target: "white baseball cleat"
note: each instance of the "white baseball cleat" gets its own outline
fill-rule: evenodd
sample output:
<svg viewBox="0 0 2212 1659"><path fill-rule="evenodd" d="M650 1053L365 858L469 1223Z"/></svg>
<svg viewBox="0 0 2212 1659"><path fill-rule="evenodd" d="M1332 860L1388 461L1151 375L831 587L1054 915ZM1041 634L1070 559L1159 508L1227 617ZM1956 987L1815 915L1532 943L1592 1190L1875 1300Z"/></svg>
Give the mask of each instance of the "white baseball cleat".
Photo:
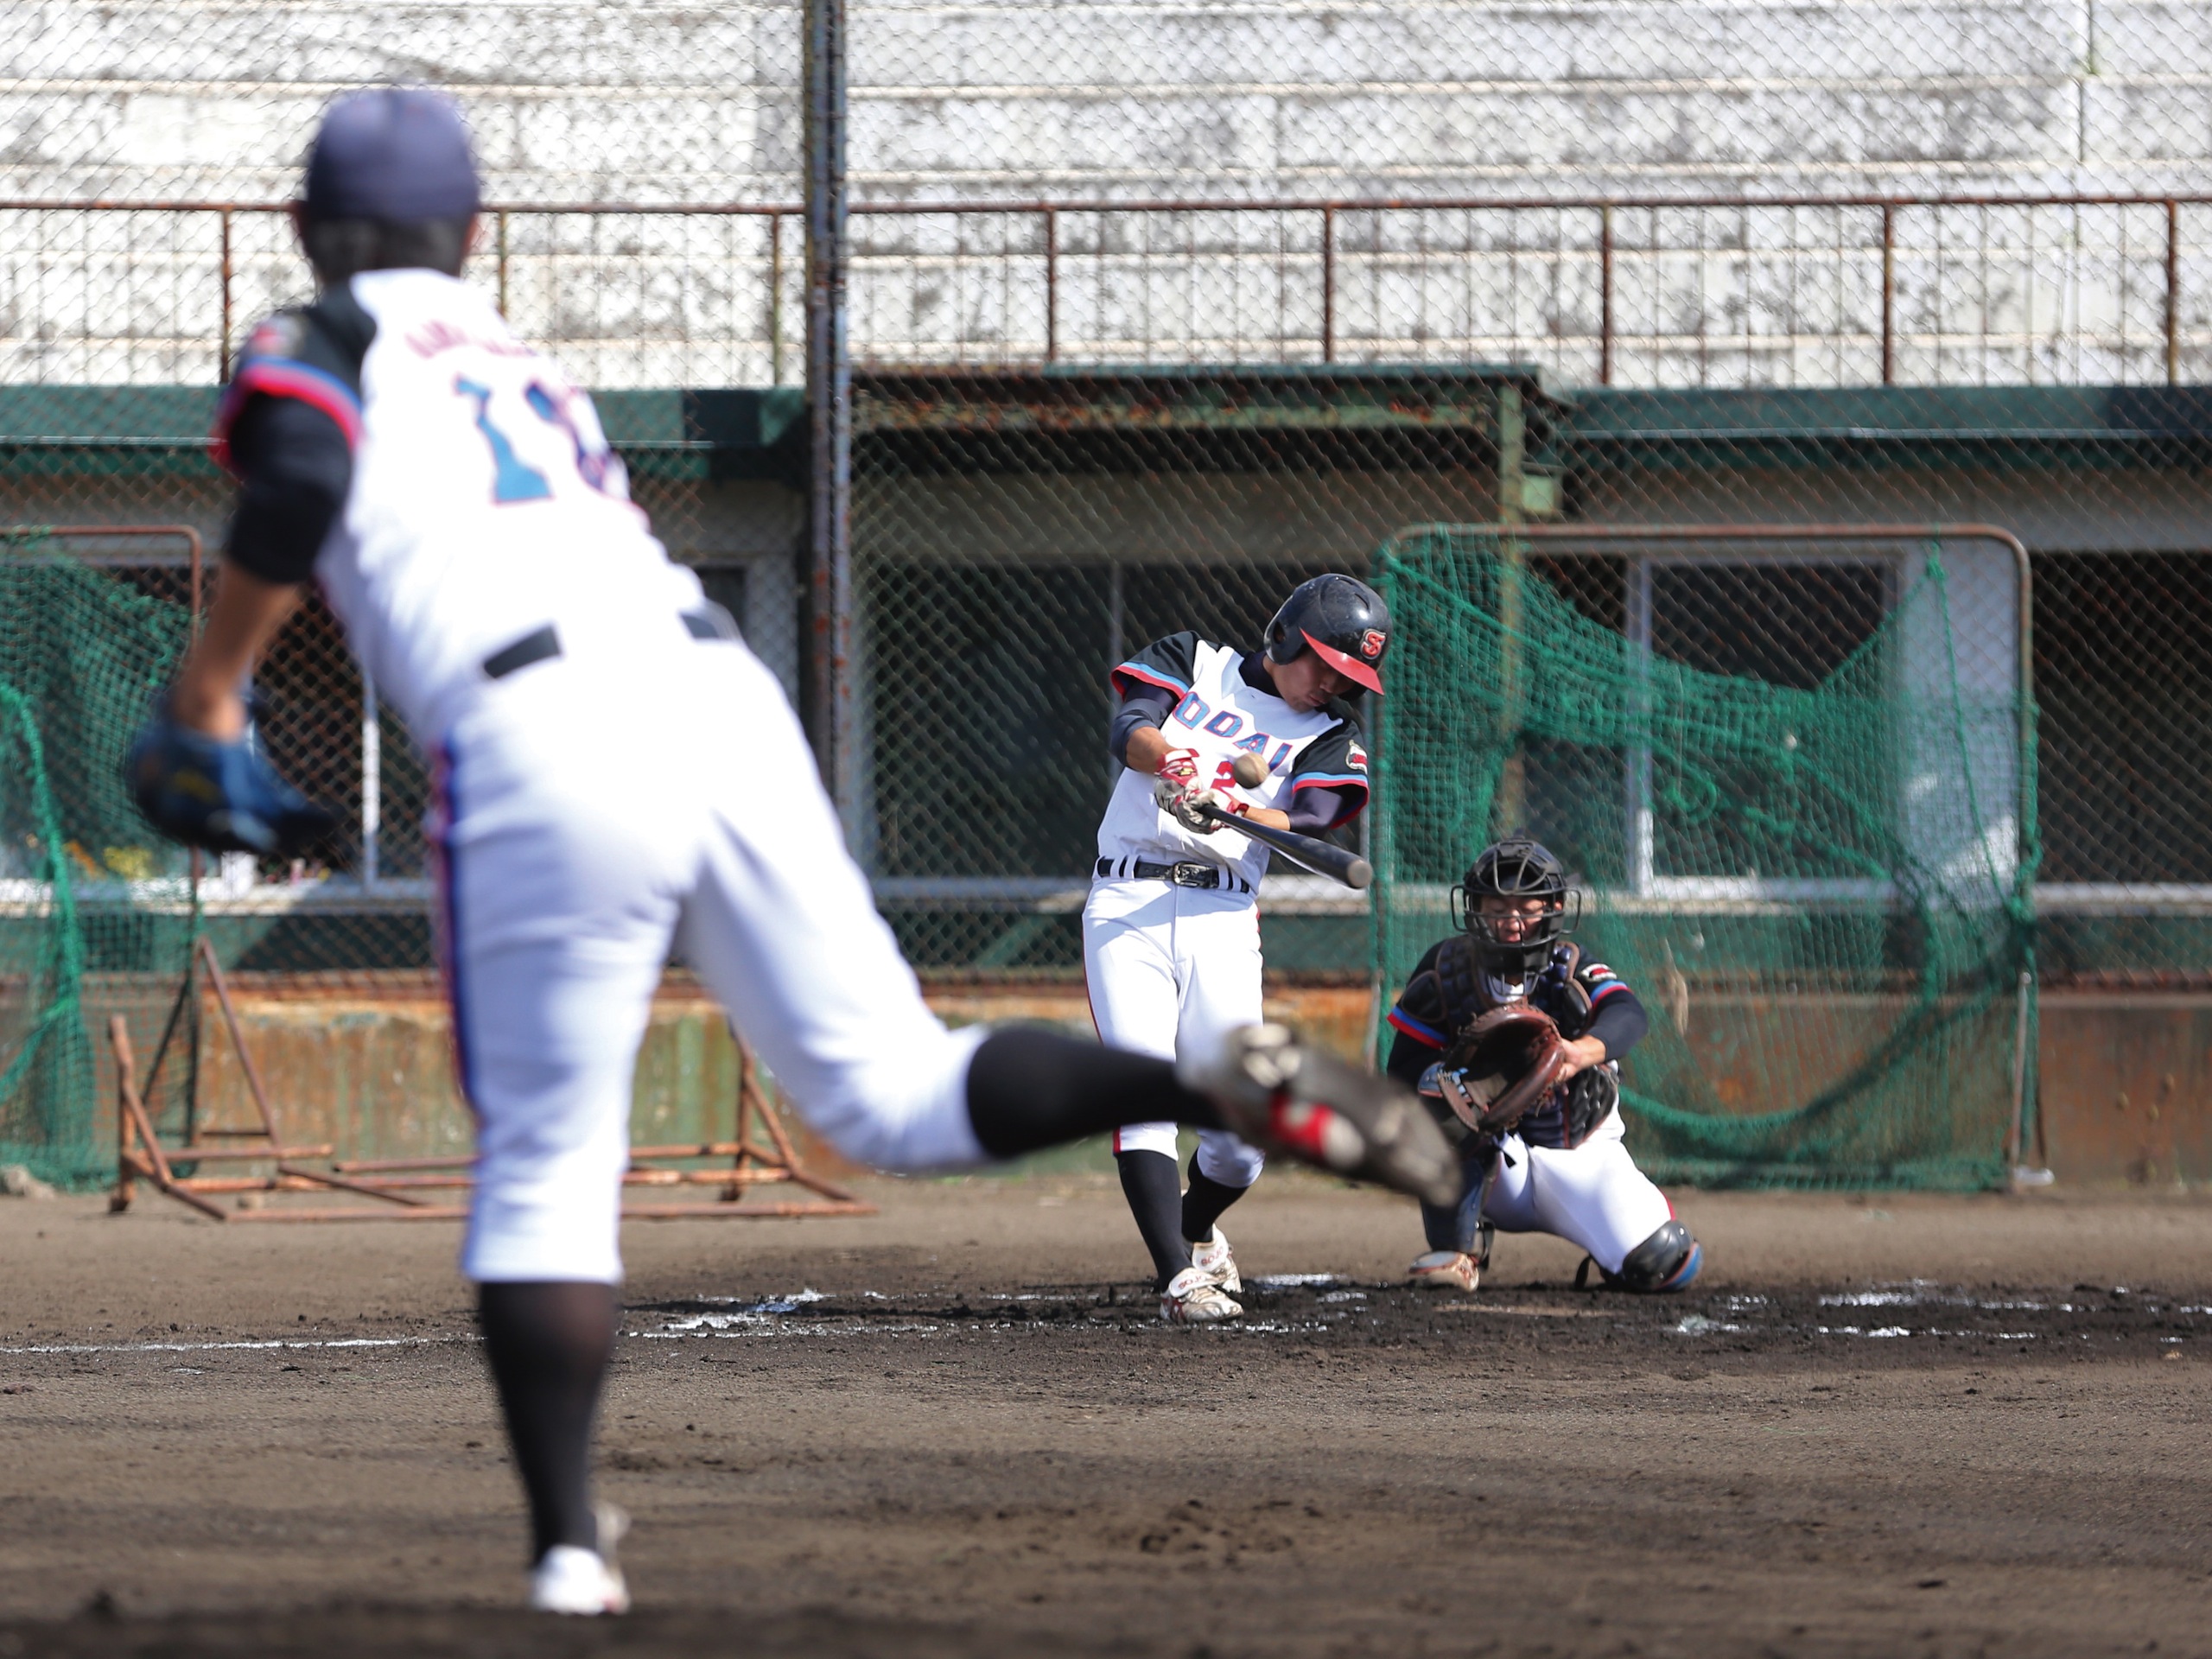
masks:
<svg viewBox="0 0 2212 1659"><path fill-rule="evenodd" d="M1178 1074L1185 1085L1214 1101L1229 1128L1253 1145L1342 1175L1375 1181L1439 1205L1454 1205L1461 1195L1461 1173L1455 1155L1431 1116L1409 1090L1300 1041L1287 1027L1261 1023L1230 1032L1212 1056L1178 1061Z"/></svg>
<svg viewBox="0 0 2212 1659"><path fill-rule="evenodd" d="M1195 1266L1179 1272L1161 1294L1160 1310L1163 1319L1173 1324L1198 1324L1212 1323L1241 1317L1244 1309L1209 1277L1205 1270Z"/></svg>
<svg viewBox="0 0 2212 1659"><path fill-rule="evenodd" d="M1408 1282L1415 1288L1475 1292L1479 1282L1479 1268L1473 1256L1455 1251L1436 1251L1423 1255L1412 1263L1408 1271Z"/></svg>
<svg viewBox="0 0 2212 1659"><path fill-rule="evenodd" d="M1230 1243L1224 1233L1217 1225L1211 1240L1193 1243L1192 1247L1192 1264L1193 1268L1204 1272L1220 1290L1232 1295L1242 1291L1242 1281Z"/></svg>
<svg viewBox="0 0 2212 1659"><path fill-rule="evenodd" d="M628 1528L627 1516L618 1507L602 1503L596 1510L599 1550L569 1545L554 1546L541 1558L532 1573L529 1606L535 1611L575 1616L620 1615L629 1611L630 1599L623 1575L614 1561L615 1547Z"/></svg>

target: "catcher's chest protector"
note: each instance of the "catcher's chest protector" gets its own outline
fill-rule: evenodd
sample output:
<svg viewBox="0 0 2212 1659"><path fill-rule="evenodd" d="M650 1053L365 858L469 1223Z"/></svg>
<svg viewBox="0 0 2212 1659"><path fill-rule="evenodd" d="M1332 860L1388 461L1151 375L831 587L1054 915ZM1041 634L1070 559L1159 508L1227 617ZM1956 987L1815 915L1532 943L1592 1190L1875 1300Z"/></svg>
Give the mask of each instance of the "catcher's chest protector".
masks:
<svg viewBox="0 0 2212 1659"><path fill-rule="evenodd" d="M1578 1073L1522 1122L1521 1133L1535 1145L1554 1141L1568 1149L1580 1145L1612 1112L1618 1102L1618 1079L1611 1065L1600 1065ZM1519 991L1485 968L1471 938L1462 934L1445 940L1439 950L1433 969L1443 1003L1444 1031L1460 1033L1484 1013L1529 998L1535 983ZM1586 1032L1592 1012L1589 995L1578 976L1582 954L1578 945L1564 941L1555 950L1565 953L1564 975L1546 970L1548 994L1536 1004L1553 1017L1564 1038L1576 1039Z"/></svg>
<svg viewBox="0 0 2212 1659"><path fill-rule="evenodd" d="M1484 1013L1529 999L1528 989L1518 990L1488 969L1480 959L1471 940L1463 934L1445 940L1440 947L1434 968L1444 1005L1445 1030L1457 1032ZM1589 1021L1592 1003L1576 976L1582 957L1579 946L1565 942L1555 949L1565 953L1563 995L1547 997L1536 1004L1553 1017L1563 1035L1572 1039L1582 1034Z"/></svg>

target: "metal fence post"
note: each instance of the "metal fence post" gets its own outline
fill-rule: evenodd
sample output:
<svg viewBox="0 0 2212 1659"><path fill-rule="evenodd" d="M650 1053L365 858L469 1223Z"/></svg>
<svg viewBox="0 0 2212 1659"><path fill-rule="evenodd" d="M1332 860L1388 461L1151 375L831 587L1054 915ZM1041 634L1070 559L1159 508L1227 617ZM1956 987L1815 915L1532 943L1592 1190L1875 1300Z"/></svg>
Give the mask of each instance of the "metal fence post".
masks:
<svg viewBox="0 0 2212 1659"><path fill-rule="evenodd" d="M2180 377L2179 321L2179 218L2177 200L2169 200L2164 203L2165 219L2164 335L2166 385L2178 385Z"/></svg>
<svg viewBox="0 0 2212 1659"><path fill-rule="evenodd" d="M858 845L853 817L856 799L851 672L853 588L850 545L851 379L847 331L846 19L843 0L806 0L804 29L806 99L804 128L808 279L806 333L810 429L809 524L811 654L809 671L815 746L824 784L844 821L849 843Z"/></svg>

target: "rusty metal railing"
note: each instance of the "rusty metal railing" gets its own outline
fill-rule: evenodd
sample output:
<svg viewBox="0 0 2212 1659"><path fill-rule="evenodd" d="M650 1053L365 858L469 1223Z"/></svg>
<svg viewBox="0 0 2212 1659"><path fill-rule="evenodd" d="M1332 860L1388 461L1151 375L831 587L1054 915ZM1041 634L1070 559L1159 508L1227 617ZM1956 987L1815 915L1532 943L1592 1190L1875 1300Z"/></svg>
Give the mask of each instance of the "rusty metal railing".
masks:
<svg viewBox="0 0 2212 1659"><path fill-rule="evenodd" d="M2075 213L2076 230L2056 238L2075 257L2097 258L2079 233L2079 214L2114 214L2110 256L2122 311L2139 304L2146 321L2135 334L2123 314L2114 350L2133 351L2168 384L2180 383L2191 332L2183 213L2212 207L2212 195L1982 194L1945 195L1173 199L1116 201L1028 200L854 204L855 283L996 263L995 299L1036 319L1031 333L899 338L868 328L864 307L855 316L856 360L916 365L1100 362L1108 346L1155 346L1169 359L1188 346L1221 346L1207 360L1342 361L1363 346L1372 355L1440 336L1427 319L1381 320L1363 336L1348 323L1347 276L1358 272L1378 294L1387 274L1423 276L1499 259L1549 265L1554 287L1568 264L1595 277L1565 306L1587 308L1587 326L1523 330L1511 320L1462 329L1465 338L1533 346L1573 340L1600 385L1621 379L1624 351L1766 350L1796 344L1864 345L1881 385L1898 384L1908 341L1938 353L2001 336L2018 350L2054 340L2100 340L2096 323L2060 321L2050 332L1993 330L1989 316L2011 276L1992 273L1992 216ZM1861 330L1837 317L1779 334L1719 327L1701 310L1687 321L1639 329L1626 325L1624 265L1701 259L1818 263L1859 270L1873 313ZM487 207L484 241L503 308L513 298L512 271L524 257L633 261L661 257L622 250L529 256L515 245L518 224L532 218L760 219L766 233L747 292L728 296L728 337L764 347L770 378L779 384L796 358L786 288L799 271L793 237L804 238L804 207L774 203L514 202ZM1272 261L1275 291L1247 300L1244 323L1274 322L1262 353L1243 335L1159 333L1082 352L1069 315L1071 273L1080 268L1265 267ZM210 215L215 221L210 276L219 289L215 366L226 375L239 318L238 220L285 213L285 204L236 200L0 200L0 213ZM1934 261L1941 287L1981 289L1980 327L1915 327L1901 309L1900 265L1916 253ZM931 251L881 233L901 219L922 226L946 220L998 219L1027 226L988 245ZM1839 215L1826 242L1761 244L1751 221L1772 215ZM1979 234L1946 238L1940 225L1924 250L1900 244L1900 219L1929 213L1979 215ZM1439 214L1503 218L1506 232L1440 246L1429 232ZM1726 215L1726 225L1659 234L1660 215ZM1243 227L1266 219L1277 226L1272 250L1242 243ZM1154 247L1142 225L1182 220L1175 246ZM2005 255L2032 275L2039 251L2031 223L2024 246ZM1641 245L1624 236L1624 220L1641 213L1653 228ZM1523 226L1551 215L1549 239L1523 240ZM1077 219L1094 227L1086 246L1070 232ZM1192 317L1221 309L1188 298ZM1738 296L1716 308L1749 315ZM1218 226L1203 236L1191 224L1208 218ZM2130 213L2156 228L2133 232ZM37 236L16 245L37 257ZM1846 236L1843 214L1864 222Z"/></svg>

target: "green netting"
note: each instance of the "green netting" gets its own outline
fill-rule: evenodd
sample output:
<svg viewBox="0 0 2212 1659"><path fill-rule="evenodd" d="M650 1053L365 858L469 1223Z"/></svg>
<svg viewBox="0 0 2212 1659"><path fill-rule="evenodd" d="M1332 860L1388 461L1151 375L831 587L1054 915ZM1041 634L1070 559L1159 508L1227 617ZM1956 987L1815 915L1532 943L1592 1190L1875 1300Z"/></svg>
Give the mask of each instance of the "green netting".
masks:
<svg viewBox="0 0 2212 1659"><path fill-rule="evenodd" d="M1513 544L1484 530L1439 527L1401 533L1377 555L1377 579L1398 623L1376 760L1376 967L1387 985L1399 984L1425 946L1453 926L1450 889L1481 844L1508 829L1531 830L1577 872L1586 906L1577 940L1620 972L1651 1008L1653 1032L1623 1065L1632 1149L1658 1178L1726 1185L1973 1187L2000 1185L2032 1045L2033 743L2010 661L1984 607L1966 674L1942 549L1889 550L1885 609L1868 636L1805 690L1703 670L1669 658L1575 608Z"/></svg>
<svg viewBox="0 0 2212 1659"><path fill-rule="evenodd" d="M193 906L183 857L157 839L139 817L121 785L121 757L153 689L165 680L186 636L186 611L77 560L34 535L11 537L0 555L0 1163L23 1163L44 1179L77 1185L99 1179L113 1167L102 1128L108 1089L104 1027L111 1013L124 1013L142 1034L175 990L192 934Z"/></svg>

